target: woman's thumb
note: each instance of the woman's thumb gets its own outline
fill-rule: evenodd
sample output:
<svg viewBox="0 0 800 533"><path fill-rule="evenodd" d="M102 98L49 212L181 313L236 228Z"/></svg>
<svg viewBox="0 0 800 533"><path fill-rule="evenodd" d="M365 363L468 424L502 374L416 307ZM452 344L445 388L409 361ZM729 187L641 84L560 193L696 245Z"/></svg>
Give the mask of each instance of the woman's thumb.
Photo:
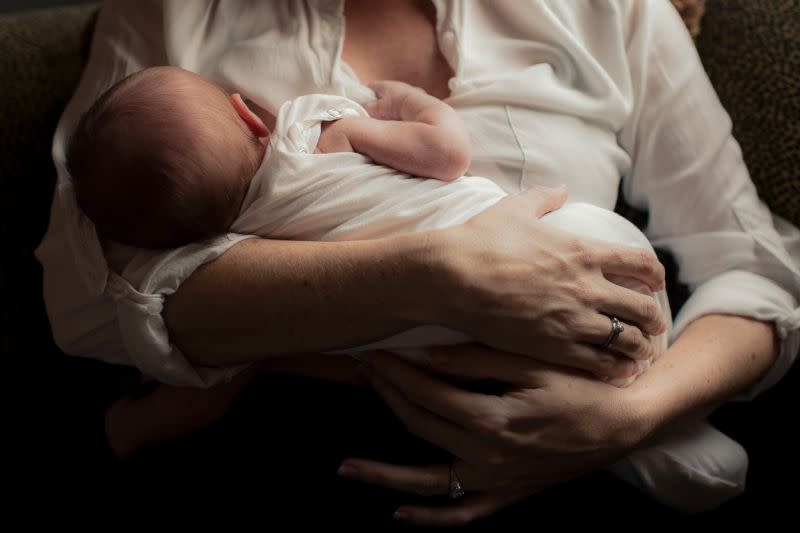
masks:
<svg viewBox="0 0 800 533"><path fill-rule="evenodd" d="M539 218L552 211L559 209L565 202L568 196L568 191L566 185L562 185L555 187L547 187L539 185L535 185L523 193L531 204L535 215Z"/></svg>

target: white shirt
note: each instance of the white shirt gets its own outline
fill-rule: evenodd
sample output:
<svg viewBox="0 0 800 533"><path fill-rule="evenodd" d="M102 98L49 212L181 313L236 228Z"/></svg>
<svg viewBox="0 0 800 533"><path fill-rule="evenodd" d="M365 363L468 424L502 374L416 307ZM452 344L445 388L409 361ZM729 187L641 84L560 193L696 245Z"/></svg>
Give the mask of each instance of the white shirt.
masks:
<svg viewBox="0 0 800 533"><path fill-rule="evenodd" d="M730 120L718 101L680 18L666 0L574 1L549 0L437 1L437 34L443 54L454 70L448 102L459 112L472 136L474 155L470 173L490 177L508 193L519 192L529 182L569 185L571 199L613 210L621 177L626 200L650 213L646 232L655 246L667 247L678 260L681 279L695 291L675 321L676 336L693 320L708 313L729 313L774 322L782 344L779 360L750 394L775 383L789 368L799 348L800 231L772 215L758 198L731 132ZM344 28L341 0L210 1L154 0L136 3L114 0L105 3L99 18L88 67L54 134L53 154L59 177L48 231L36 253L44 267L45 299L56 342L67 353L134 365L166 382L204 387L229 375L227 370L193 367L169 341L161 313L163 301L200 265L216 257L246 236L235 235L158 254L115 246L104 254L90 221L78 211L64 160L64 146L81 113L110 85L147 65L170 64L192 70L276 113L283 101L308 93L340 94L362 102L371 96L340 57Z"/></svg>

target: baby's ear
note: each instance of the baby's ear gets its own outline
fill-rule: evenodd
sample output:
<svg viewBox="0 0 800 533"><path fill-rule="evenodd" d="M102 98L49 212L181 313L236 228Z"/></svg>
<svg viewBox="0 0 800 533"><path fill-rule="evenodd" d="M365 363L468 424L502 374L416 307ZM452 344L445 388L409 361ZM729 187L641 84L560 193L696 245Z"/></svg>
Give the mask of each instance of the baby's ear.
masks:
<svg viewBox="0 0 800 533"><path fill-rule="evenodd" d="M231 96L231 102L235 110L251 131L255 135L259 138L263 138L269 136L269 131L262 120L250 109L244 101L239 93L236 93Z"/></svg>

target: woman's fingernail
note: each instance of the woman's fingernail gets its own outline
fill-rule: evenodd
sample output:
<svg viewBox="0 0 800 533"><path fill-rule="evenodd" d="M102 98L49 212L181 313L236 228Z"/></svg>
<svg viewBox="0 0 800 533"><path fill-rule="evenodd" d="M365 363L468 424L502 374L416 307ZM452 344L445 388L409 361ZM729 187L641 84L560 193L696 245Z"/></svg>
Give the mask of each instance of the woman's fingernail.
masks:
<svg viewBox="0 0 800 533"><path fill-rule="evenodd" d="M407 521L410 517L407 511L400 509L399 509L394 512L393 517L395 520L402 521Z"/></svg>

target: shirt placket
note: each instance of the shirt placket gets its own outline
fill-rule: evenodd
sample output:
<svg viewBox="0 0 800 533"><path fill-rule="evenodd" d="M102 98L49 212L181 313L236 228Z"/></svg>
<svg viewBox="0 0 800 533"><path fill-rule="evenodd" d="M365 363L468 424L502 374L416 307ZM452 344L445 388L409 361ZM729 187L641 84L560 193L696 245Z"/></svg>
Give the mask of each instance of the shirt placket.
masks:
<svg viewBox="0 0 800 533"><path fill-rule="evenodd" d="M460 67L461 63L460 59L459 30L456 26L456 22L459 18L460 14L456 12L460 6L451 0L433 0L433 4L436 10L436 30L439 48L441 52L454 74L449 83L449 88L451 92L455 89L455 80L460 77Z"/></svg>

